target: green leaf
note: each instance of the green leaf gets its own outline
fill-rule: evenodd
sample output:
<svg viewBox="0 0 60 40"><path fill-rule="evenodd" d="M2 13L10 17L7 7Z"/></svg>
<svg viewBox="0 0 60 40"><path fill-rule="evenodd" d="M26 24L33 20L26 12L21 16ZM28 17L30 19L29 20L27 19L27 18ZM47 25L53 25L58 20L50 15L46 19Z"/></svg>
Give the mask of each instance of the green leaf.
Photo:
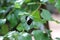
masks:
<svg viewBox="0 0 60 40"><path fill-rule="evenodd" d="M14 13L17 18L19 18L23 16L28 16L29 14L30 13L26 12L23 10L18 9L17 11L16 9Z"/></svg>
<svg viewBox="0 0 60 40"><path fill-rule="evenodd" d="M19 31L22 31L27 30L27 32L30 28L30 26L26 23L20 23L17 27L18 32Z"/></svg>
<svg viewBox="0 0 60 40"><path fill-rule="evenodd" d="M25 0L16 0L15 4L15 8L20 8L24 1Z"/></svg>
<svg viewBox="0 0 60 40"><path fill-rule="evenodd" d="M38 10L34 11L31 15L32 19L35 21L40 21L41 17L40 19L40 12Z"/></svg>
<svg viewBox="0 0 60 40"><path fill-rule="evenodd" d="M51 3L54 3L56 1L54 0L47 0Z"/></svg>
<svg viewBox="0 0 60 40"><path fill-rule="evenodd" d="M36 40L49 40L48 35L44 33L42 32L44 31L38 30L34 30L32 33L35 39Z"/></svg>
<svg viewBox="0 0 60 40"><path fill-rule="evenodd" d="M30 34L26 33L20 33L20 36L18 40L32 40L32 38Z"/></svg>
<svg viewBox="0 0 60 40"><path fill-rule="evenodd" d="M23 25L21 24L20 23L17 27L18 32L19 31L21 31L25 30Z"/></svg>
<svg viewBox="0 0 60 40"><path fill-rule="evenodd" d="M59 11L60 13L60 0L57 0L55 6Z"/></svg>
<svg viewBox="0 0 60 40"><path fill-rule="evenodd" d="M41 28L39 27L43 24L41 22L37 22L33 21L30 26L30 28L37 28L35 29Z"/></svg>
<svg viewBox="0 0 60 40"><path fill-rule="evenodd" d="M34 3L36 2L31 2L26 4L29 5L27 7L27 11L32 12L36 10L38 8L40 4Z"/></svg>
<svg viewBox="0 0 60 40"><path fill-rule="evenodd" d="M50 21L54 19L52 18L50 12L47 10L43 9L42 14L41 12L41 17L45 20L49 21L50 19Z"/></svg>
<svg viewBox="0 0 60 40"><path fill-rule="evenodd" d="M6 25L4 25L1 27L1 31L3 35L7 34L9 30L8 25L4 24Z"/></svg>
<svg viewBox="0 0 60 40"><path fill-rule="evenodd" d="M19 32L15 31L11 31L9 32L5 35L3 39L5 40L9 40L7 39L12 40L18 40L19 35L20 37Z"/></svg>
<svg viewBox="0 0 60 40"><path fill-rule="evenodd" d="M21 4L20 6L18 3L15 3L15 8L21 8Z"/></svg>
<svg viewBox="0 0 60 40"><path fill-rule="evenodd" d="M20 21L21 19L21 23L25 23L26 21L25 17L26 19L26 16L21 16Z"/></svg>
<svg viewBox="0 0 60 40"><path fill-rule="evenodd" d="M10 22L10 26L13 28L17 23L17 20L14 14L10 14L7 16L7 20Z"/></svg>
<svg viewBox="0 0 60 40"><path fill-rule="evenodd" d="M25 0L26 3L30 2L32 0Z"/></svg>
<svg viewBox="0 0 60 40"><path fill-rule="evenodd" d="M5 37L4 40L7 36L8 39L12 40L16 39L14 40L32 40L32 38L30 34L25 32L20 32L20 33L16 31L12 31L10 32L5 36L3 37Z"/></svg>

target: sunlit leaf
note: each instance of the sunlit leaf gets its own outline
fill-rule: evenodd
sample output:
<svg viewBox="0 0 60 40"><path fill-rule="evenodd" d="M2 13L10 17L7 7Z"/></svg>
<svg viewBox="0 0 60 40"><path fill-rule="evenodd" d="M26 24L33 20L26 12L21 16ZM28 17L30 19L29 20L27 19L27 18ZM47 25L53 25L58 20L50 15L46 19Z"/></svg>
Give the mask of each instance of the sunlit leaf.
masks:
<svg viewBox="0 0 60 40"><path fill-rule="evenodd" d="M25 0L26 3L30 2L32 0Z"/></svg>
<svg viewBox="0 0 60 40"><path fill-rule="evenodd" d="M32 17L34 21L40 21L41 17L40 19L40 13L37 9L37 11L35 11L32 13Z"/></svg>
<svg viewBox="0 0 60 40"><path fill-rule="evenodd" d="M10 39L8 40L15 40L13 39L18 40L19 35L20 37L19 32L15 31L11 31L9 32L5 35L3 39L6 40Z"/></svg>
<svg viewBox="0 0 60 40"><path fill-rule="evenodd" d="M19 40L32 40L32 38L30 34L28 33L20 33L20 35Z"/></svg>

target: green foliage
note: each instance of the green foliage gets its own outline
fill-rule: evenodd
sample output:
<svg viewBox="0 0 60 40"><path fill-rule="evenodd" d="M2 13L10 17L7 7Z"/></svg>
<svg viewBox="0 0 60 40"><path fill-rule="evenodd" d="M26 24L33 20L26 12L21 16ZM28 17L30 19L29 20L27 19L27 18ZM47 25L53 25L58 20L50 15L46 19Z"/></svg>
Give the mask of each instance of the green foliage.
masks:
<svg viewBox="0 0 60 40"><path fill-rule="evenodd" d="M15 31L11 31L13 32L9 32L6 36L5 34L4 40L8 38L10 40L15 40L13 39L18 40L32 40L32 38L30 34L25 32L20 32L20 33ZM11 35L11 36L10 37L10 35Z"/></svg>
<svg viewBox="0 0 60 40"><path fill-rule="evenodd" d="M53 20L53 18L51 16L50 12L47 10L43 9L41 15L41 17L45 20L50 21L48 20Z"/></svg>
<svg viewBox="0 0 60 40"><path fill-rule="evenodd" d="M60 13L60 0L57 0L55 6L58 10Z"/></svg>
<svg viewBox="0 0 60 40"><path fill-rule="evenodd" d="M55 0L47 0L51 3L54 4Z"/></svg>
<svg viewBox="0 0 60 40"><path fill-rule="evenodd" d="M4 34L4 35L8 33L9 29L7 25L6 24L2 26L1 29L2 34Z"/></svg>
<svg viewBox="0 0 60 40"><path fill-rule="evenodd" d="M20 35L19 40L32 40L32 38L30 34L26 33L20 33Z"/></svg>
<svg viewBox="0 0 60 40"><path fill-rule="evenodd" d="M41 28L43 24L44 25L46 22L47 21L54 21L58 22L52 18L51 15L50 11L49 11L46 9L40 8L42 4L45 5L47 1L49 4L49 2L53 4L55 3L55 7L59 10L60 10L60 0L57 0L56 2L52 0L0 0L0 35L4 35L4 39L2 40L32 40L32 36L33 36L35 40L52 40L49 38L51 37L47 35L49 34L50 36L50 31L47 31L45 34L44 32L40 30L40 26ZM13 30L18 30L16 31ZM40 11L41 10L43 11ZM30 23L30 24L29 25L29 23ZM33 30L32 31L32 29L33 29ZM11 30L12 30L12 31L11 32ZM45 31L46 31L46 30L45 29ZM17 31L18 31L18 32L17 33Z"/></svg>
<svg viewBox="0 0 60 40"><path fill-rule="evenodd" d="M40 12L37 10L35 11L33 11L32 15L31 15L34 21L40 21L41 20L40 16Z"/></svg>
<svg viewBox="0 0 60 40"><path fill-rule="evenodd" d="M29 24L28 26L27 23L22 23L18 25L17 30L22 31L27 30L27 32L30 28Z"/></svg>
<svg viewBox="0 0 60 40"><path fill-rule="evenodd" d="M14 27L17 23L17 20L14 14L9 15L11 14L9 14L7 17L7 19L10 23L10 27Z"/></svg>
<svg viewBox="0 0 60 40"><path fill-rule="evenodd" d="M43 33L43 31L39 30L35 30L31 33L34 35L35 40L51 40L49 39L47 34Z"/></svg>

